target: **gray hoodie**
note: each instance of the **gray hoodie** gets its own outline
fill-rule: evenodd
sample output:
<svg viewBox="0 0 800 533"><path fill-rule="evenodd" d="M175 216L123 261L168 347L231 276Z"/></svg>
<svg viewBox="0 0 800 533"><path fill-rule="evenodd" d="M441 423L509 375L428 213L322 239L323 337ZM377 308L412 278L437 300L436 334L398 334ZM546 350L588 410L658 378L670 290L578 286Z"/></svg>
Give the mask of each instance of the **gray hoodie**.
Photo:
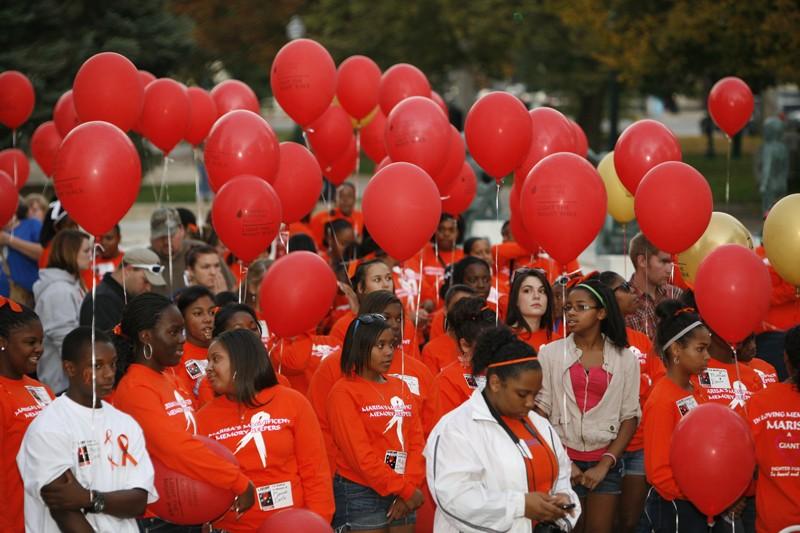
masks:
<svg viewBox="0 0 800 533"><path fill-rule="evenodd" d="M40 318L44 331L44 352L38 363L37 373L40 380L49 386L57 394L67 389L68 383L62 367L61 348L64 337L79 324L79 315L83 294L79 280L64 270L56 268L46 268L39 271L39 279L33 286L36 312Z"/></svg>

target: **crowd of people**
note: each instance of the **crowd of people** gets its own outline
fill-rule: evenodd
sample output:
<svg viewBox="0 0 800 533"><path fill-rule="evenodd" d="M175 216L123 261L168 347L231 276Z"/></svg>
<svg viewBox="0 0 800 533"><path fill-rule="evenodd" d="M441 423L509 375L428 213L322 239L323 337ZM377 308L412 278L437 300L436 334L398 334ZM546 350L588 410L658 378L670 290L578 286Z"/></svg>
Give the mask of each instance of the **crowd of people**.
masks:
<svg viewBox="0 0 800 533"><path fill-rule="evenodd" d="M0 288L0 531L254 532L275 513L288 508L307 508L336 530L392 533L514 531L640 532L777 531L800 522L800 327L794 290L773 273L773 306L762 328L732 347L704 323L690 289L676 276L672 258L638 233L629 244L633 274L628 280L616 272L584 272L576 262L563 268L543 253L532 255L515 241L507 224L498 245L478 236L466 239L460 218L443 214L436 232L417 256L402 262L388 256L376 245L356 208L356 188L347 181L338 188L336 204L290 226L271 251L245 268L208 227L187 210L159 206L150 216L150 247L120 250L120 227L99 238L97 249L58 203L33 194L21 201L17 215L0 234L5 250ZM751 427L758 469L743 497L710 523L675 482L670 455L671 436L683 416L707 401L728 406ZM328 315L313 329L293 338L276 337L262 317L258 287L274 259L298 251L318 252L336 274L340 288ZM236 495L229 510L209 524L175 525L154 513L159 465ZM206 436L232 452L239 464L226 461L195 436Z"/></svg>

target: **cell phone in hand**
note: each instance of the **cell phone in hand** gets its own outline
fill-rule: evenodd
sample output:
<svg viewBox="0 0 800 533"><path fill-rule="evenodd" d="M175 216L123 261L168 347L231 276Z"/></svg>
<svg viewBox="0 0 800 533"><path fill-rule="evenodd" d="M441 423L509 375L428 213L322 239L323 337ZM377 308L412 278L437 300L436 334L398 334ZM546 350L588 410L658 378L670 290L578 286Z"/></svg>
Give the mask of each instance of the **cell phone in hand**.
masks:
<svg viewBox="0 0 800 533"><path fill-rule="evenodd" d="M563 510L571 510L575 508L577 504L573 503L568 503L570 504L565 504L558 506Z"/></svg>

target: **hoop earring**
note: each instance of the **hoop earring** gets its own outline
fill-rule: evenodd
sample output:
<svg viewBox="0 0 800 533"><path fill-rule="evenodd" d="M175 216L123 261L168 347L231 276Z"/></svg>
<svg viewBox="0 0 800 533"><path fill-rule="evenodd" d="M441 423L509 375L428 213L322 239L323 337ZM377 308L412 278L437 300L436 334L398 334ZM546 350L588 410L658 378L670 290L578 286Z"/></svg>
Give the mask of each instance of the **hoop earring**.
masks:
<svg viewBox="0 0 800 533"><path fill-rule="evenodd" d="M146 361L151 359L153 354L153 350L152 346L148 343L145 343L143 347L143 355Z"/></svg>
<svg viewBox="0 0 800 533"><path fill-rule="evenodd" d="M673 363L677 365L678 363L679 365L679 359L678 357L674 357L673 359Z"/></svg>
<svg viewBox="0 0 800 533"><path fill-rule="evenodd" d="M234 382L237 376L237 371L234 371L234 373L232 377L232 380L234 380Z"/></svg>

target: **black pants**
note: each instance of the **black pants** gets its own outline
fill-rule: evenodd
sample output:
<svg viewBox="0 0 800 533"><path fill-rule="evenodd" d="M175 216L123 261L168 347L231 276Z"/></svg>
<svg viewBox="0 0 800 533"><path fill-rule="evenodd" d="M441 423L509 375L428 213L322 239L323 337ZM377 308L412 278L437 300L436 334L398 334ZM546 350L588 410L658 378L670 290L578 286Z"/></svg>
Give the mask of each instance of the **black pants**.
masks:
<svg viewBox="0 0 800 533"><path fill-rule="evenodd" d="M666 501L655 490L651 490L646 502L645 510L651 532L657 533L732 533L734 529L721 515L717 517L712 528L707 523L707 517L700 512L693 504L685 500ZM737 518L735 522L735 532L745 533L741 520Z"/></svg>
<svg viewBox="0 0 800 533"><path fill-rule="evenodd" d="M185 526L169 523L157 518L147 518L137 520L140 533L201 533L202 526Z"/></svg>

